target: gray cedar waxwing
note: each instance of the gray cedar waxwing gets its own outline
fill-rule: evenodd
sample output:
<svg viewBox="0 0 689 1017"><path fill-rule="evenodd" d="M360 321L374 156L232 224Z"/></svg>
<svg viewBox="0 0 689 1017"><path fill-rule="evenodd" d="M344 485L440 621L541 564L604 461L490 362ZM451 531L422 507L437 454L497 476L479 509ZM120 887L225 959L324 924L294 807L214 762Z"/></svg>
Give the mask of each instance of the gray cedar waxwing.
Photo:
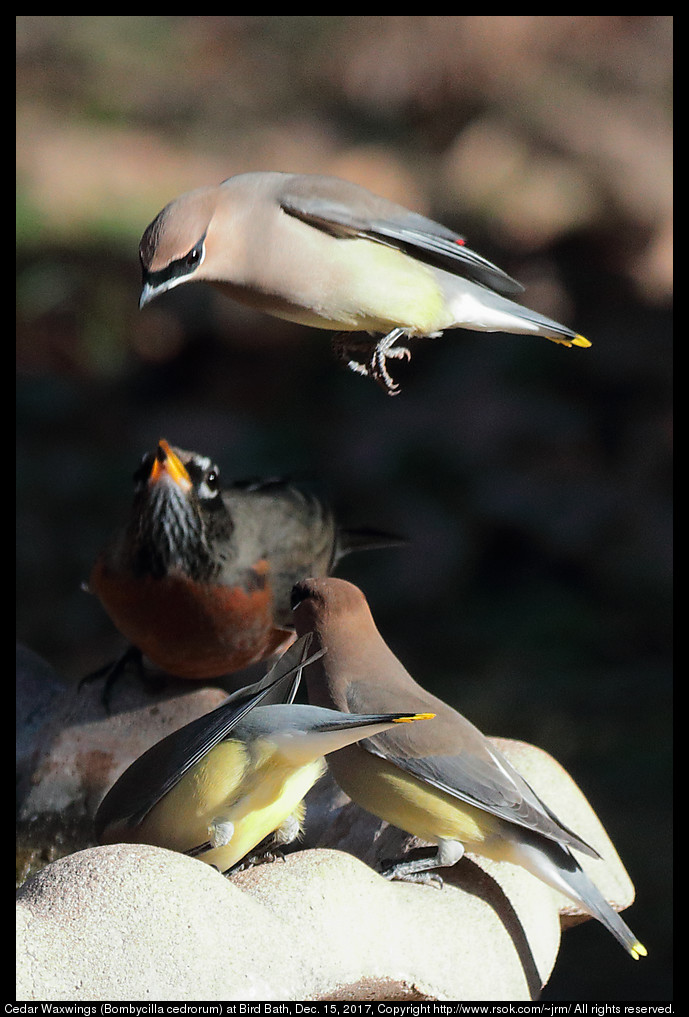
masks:
<svg viewBox="0 0 689 1017"><path fill-rule="evenodd" d="M369 734L381 732L394 724L431 717L395 712L372 716L344 715L333 710L292 704L302 669L321 654L306 658L310 635L295 642L260 682L237 691L220 706L156 743L123 773L101 802L95 817L95 832L100 843L148 843L196 856L226 873L260 845L260 851L294 841L299 835L304 814L303 798L325 769L324 755ZM284 701L258 705L270 699Z"/></svg>
<svg viewBox="0 0 689 1017"><path fill-rule="evenodd" d="M208 457L174 448L162 439L154 452L145 455L135 474L135 494L128 525L97 558L88 584L125 637L159 668L179 677L194 679L213 678L240 670L275 653L294 637L289 595L295 582L307 576L328 574L345 555L353 551L400 545L402 539L373 530L340 528L329 506L314 496L285 482L269 480L221 488L219 469Z"/></svg>
<svg viewBox="0 0 689 1017"><path fill-rule="evenodd" d="M396 344L401 337L435 337L450 327L539 335L568 346L590 347L590 342L564 325L509 300L524 288L496 266L466 246L464 239L452 230L350 182L332 177L255 171L231 177L218 186L200 187L170 202L146 229L139 246L143 277L140 307L175 285L190 281L206 281L221 287L231 298L284 319L339 332L365 332L384 336L378 342L340 337L332 342L337 354L354 371L375 378L391 395L399 391L385 367L387 358L411 358L408 348Z"/></svg>
<svg viewBox="0 0 689 1017"><path fill-rule="evenodd" d="M490 741L463 716L415 682L379 635L364 595L356 586L339 579L309 579L294 586L293 602L297 633L314 632L327 653L306 672L309 703L352 713L387 710L393 705L413 711L430 711L436 714L432 724L381 733L328 756L328 765L337 783L356 804L395 826L438 847L432 857L401 861L384 872L385 877L425 881L438 875L427 870L455 864L466 850L521 866L580 905L588 914L600 921L636 960L647 952L618 914L614 911L576 861L571 847L595 858L598 853L562 823Z"/></svg>

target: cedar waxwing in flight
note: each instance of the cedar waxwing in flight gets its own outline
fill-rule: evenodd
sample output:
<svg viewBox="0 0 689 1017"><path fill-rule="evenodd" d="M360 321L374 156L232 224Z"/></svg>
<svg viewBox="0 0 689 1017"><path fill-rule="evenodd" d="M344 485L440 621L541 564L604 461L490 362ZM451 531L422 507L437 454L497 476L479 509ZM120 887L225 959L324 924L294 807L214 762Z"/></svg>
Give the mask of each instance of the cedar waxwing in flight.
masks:
<svg viewBox="0 0 689 1017"><path fill-rule="evenodd" d="M344 715L330 709L292 704L303 668L321 655L306 656L311 637L296 641L259 683L237 691L215 710L180 728L150 748L124 772L99 805L95 819L96 836L101 843L148 843L196 856L226 873L260 845L259 854L297 839L305 811L301 800L327 767L323 755L372 733L382 732L393 724L429 718L430 714L412 715L395 711L373 716ZM273 700L273 705L258 705Z"/></svg>
<svg viewBox="0 0 689 1017"><path fill-rule="evenodd" d="M379 634L362 591L350 583L336 579L309 579L294 586L293 601L297 633L314 632L327 653L307 670L306 679L310 703L352 713L385 711L393 707L436 714L431 724L407 726L371 736L328 757L328 765L337 783L356 804L408 833L438 846L431 857L400 861L384 872L385 877L441 882L432 869L455 864L467 850L492 859L518 864L571 899L604 925L636 960L647 952L618 914L613 910L576 861L571 849L598 858L598 853L562 823L490 741L463 716L415 682Z"/></svg>
<svg viewBox="0 0 689 1017"><path fill-rule="evenodd" d="M522 285L466 245L464 239L452 230L350 182L333 177L272 172L252 172L231 177L218 186L206 186L187 193L168 204L146 229L139 246L143 277L140 307L170 288L189 281L213 282L235 300L287 320L342 333L367 333L382 336L379 340L338 336L333 342L335 352L352 370L373 378L392 395L399 390L387 371L387 359L411 358L408 348L396 343L404 337L434 337L451 328L539 335L568 346L590 347L589 341L571 329L508 299L522 292Z"/></svg>

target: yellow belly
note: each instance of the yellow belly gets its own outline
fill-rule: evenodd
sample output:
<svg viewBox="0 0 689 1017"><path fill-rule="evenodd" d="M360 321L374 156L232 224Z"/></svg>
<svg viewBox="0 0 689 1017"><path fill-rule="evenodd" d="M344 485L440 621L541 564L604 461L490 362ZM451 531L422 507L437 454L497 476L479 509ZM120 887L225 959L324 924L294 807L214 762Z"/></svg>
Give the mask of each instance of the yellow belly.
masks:
<svg viewBox="0 0 689 1017"><path fill-rule="evenodd" d="M205 852L200 858L224 871L238 862L266 837L281 826L290 815L294 814L305 795L326 768L322 757L296 769L277 752L253 743L251 761L243 743L227 740L217 746L173 788L149 814L136 832L138 841L181 851L188 851L209 839L209 828L219 817L233 824L234 830L228 844Z"/></svg>
<svg viewBox="0 0 689 1017"><path fill-rule="evenodd" d="M432 843L438 843L442 838L460 841L469 850L492 857L501 857L500 832L504 825L502 820L479 808L475 807L421 781L392 764L357 746L352 746L329 755L328 763L337 782L352 799L363 808L406 832Z"/></svg>
<svg viewBox="0 0 689 1017"><path fill-rule="evenodd" d="M403 327L410 335L427 335L441 330L452 323L452 317L446 309L444 295L432 268L393 248L361 238L336 239L294 220L291 227L302 246L306 245L313 268L307 274L304 270L304 258L286 263L282 257L272 265L269 251L261 266L261 288L256 287L250 277L243 283L214 282L232 298L281 318L310 326L334 330L385 333L396 327Z"/></svg>

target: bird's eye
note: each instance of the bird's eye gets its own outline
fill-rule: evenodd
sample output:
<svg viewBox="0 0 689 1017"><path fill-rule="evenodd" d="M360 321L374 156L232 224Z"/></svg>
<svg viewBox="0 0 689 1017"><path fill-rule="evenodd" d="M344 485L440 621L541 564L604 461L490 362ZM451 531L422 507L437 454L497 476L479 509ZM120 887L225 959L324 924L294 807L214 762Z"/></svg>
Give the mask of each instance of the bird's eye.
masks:
<svg viewBox="0 0 689 1017"><path fill-rule="evenodd" d="M222 504L219 471L214 466L204 472L198 483L197 490L198 497L209 507L217 507Z"/></svg>
<svg viewBox="0 0 689 1017"><path fill-rule="evenodd" d="M188 267L193 268L199 261L201 257L202 249L200 246L195 246L189 253L186 257L185 262Z"/></svg>

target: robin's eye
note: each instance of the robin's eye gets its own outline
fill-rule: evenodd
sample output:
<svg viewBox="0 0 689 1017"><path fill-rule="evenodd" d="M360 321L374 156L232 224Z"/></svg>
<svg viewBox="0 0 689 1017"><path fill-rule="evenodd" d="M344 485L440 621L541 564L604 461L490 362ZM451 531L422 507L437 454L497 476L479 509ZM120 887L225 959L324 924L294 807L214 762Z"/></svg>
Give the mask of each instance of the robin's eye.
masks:
<svg viewBox="0 0 689 1017"><path fill-rule="evenodd" d="M216 467L210 467L202 473L198 480L197 491L198 497L205 502L208 507L214 507L221 504L220 491L220 474Z"/></svg>

